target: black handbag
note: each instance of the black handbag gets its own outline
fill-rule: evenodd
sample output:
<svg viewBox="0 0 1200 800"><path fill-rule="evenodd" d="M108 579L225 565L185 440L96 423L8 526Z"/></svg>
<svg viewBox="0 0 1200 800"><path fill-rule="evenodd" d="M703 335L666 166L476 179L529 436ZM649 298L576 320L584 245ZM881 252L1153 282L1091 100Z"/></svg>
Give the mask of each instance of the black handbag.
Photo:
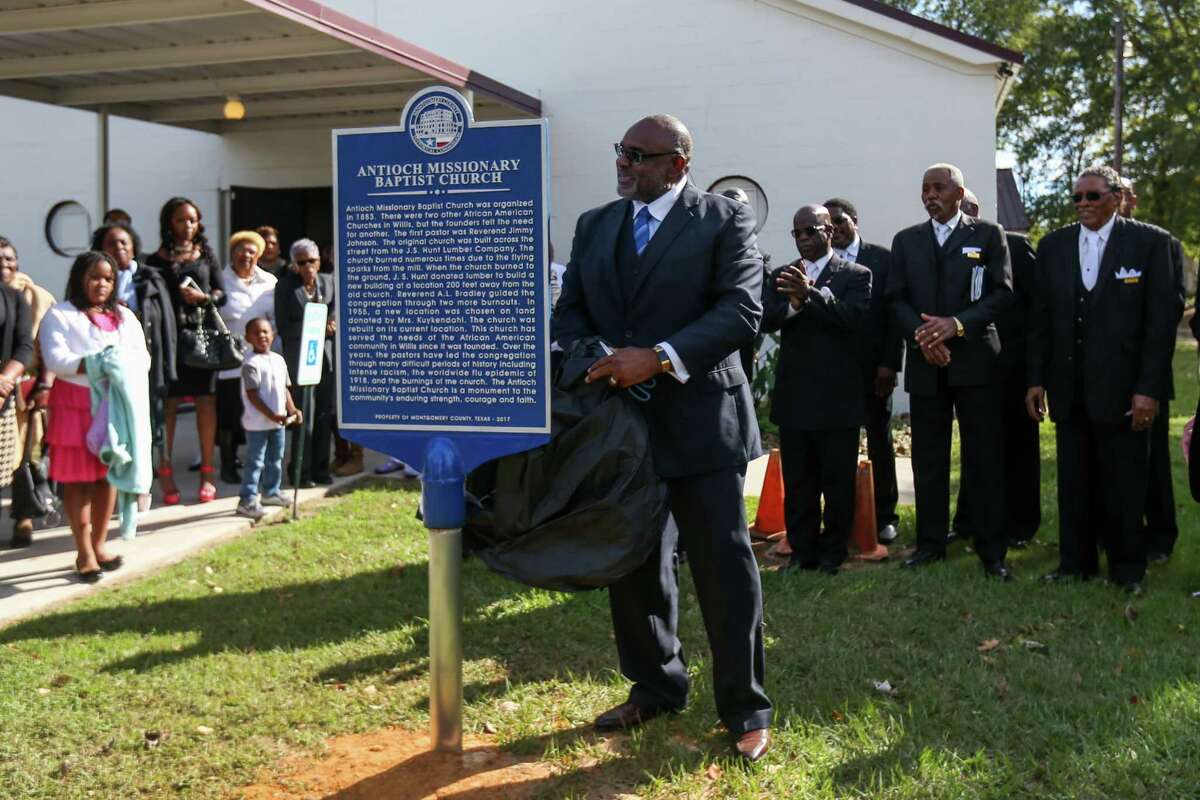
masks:
<svg viewBox="0 0 1200 800"><path fill-rule="evenodd" d="M12 502L10 508L10 516L14 519L30 519L48 517L59 517L58 500L46 477L40 464L32 461L33 429L32 416L26 430L26 440L21 463L13 473L12 490Z"/></svg>
<svg viewBox="0 0 1200 800"><path fill-rule="evenodd" d="M184 365L198 369L221 370L240 368L244 359L244 345L241 337L235 336L231 333L215 307L211 303L202 307L198 326L179 330L179 348Z"/></svg>

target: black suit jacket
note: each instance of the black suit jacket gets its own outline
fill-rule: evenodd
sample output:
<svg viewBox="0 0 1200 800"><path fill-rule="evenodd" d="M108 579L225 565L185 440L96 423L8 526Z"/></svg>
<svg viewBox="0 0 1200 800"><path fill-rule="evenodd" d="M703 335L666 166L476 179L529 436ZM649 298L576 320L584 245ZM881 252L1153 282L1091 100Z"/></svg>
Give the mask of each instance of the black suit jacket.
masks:
<svg viewBox="0 0 1200 800"><path fill-rule="evenodd" d="M995 320L1001 344L999 365L1005 370L1020 370L1018 380L1023 380L1026 373L1027 335L1037 278L1037 267L1036 252L1028 236L1012 232L1005 232L1011 263L1014 300Z"/></svg>
<svg viewBox="0 0 1200 800"><path fill-rule="evenodd" d="M865 340L866 355L864 367L870 381L866 387L866 391L872 391L875 372L879 366L889 367L899 373L902 367L904 345L902 333L888 302L886 294L891 263L891 251L879 245L859 241L860 245L855 262L869 269L871 273L871 295Z"/></svg>
<svg viewBox="0 0 1200 800"><path fill-rule="evenodd" d="M332 274L318 273L316 278L319 291L317 300L309 300L298 278L294 281L280 281L276 286L274 299L277 335L282 338L284 355L293 383L298 373L301 341L303 325L304 306L309 302L322 302L329 306L329 317L334 319L335 301L335 285ZM324 344L323 369L332 370L334 362L334 338L327 337Z"/></svg>
<svg viewBox="0 0 1200 800"><path fill-rule="evenodd" d="M965 335L948 342L952 360L946 369L949 386L985 385L996 379L1000 340L994 322L1013 300L1010 260L1003 230L998 224L964 215L942 248L945 253L943 267L939 272L937 257L937 242L930 220L900 231L894 238L887 294L907 347L905 388L912 394L929 396L936 393L938 382L937 369L926 361L914 339L915 330L923 323L920 314L957 317L965 329ZM974 267L983 267L981 294L976 301L970 300Z"/></svg>
<svg viewBox="0 0 1200 800"><path fill-rule="evenodd" d="M757 249L752 209L733 200L701 191L689 182L641 255L641 270L626 304L616 266L618 238L623 221L631 214L631 200L618 200L584 213L578 220L562 293L553 315L552 337L565 348L576 339L596 334L615 347L651 347L664 340L673 347L691 377L685 384L668 374L657 375L650 400L641 405L648 421L655 467L660 476L670 478L702 474L722 468L742 465L762 452L749 385L736 351L755 337L761 317L762 258Z"/></svg>
<svg viewBox="0 0 1200 800"><path fill-rule="evenodd" d="M863 340L866 334L872 297L872 274L866 267L839 258L835 253L820 274L800 311L788 317L788 298L777 290L773 276L764 294L764 331L781 330L781 348L771 400L771 420L779 426L804 430L856 428L865 421L865 351Z"/></svg>
<svg viewBox="0 0 1200 800"><path fill-rule="evenodd" d="M1122 423L1136 393L1166 401L1177 320L1174 281L1168 240L1150 226L1118 217L1106 245L1096 284L1091 293L1087 337L1082 366L1085 385L1076 385L1076 285L1080 268L1078 223L1056 230L1042 239L1038 247L1039 281L1030 327L1028 385L1046 387L1051 417L1055 422L1070 419L1080 401L1092 421ZM1129 276L1117 278L1118 270Z"/></svg>

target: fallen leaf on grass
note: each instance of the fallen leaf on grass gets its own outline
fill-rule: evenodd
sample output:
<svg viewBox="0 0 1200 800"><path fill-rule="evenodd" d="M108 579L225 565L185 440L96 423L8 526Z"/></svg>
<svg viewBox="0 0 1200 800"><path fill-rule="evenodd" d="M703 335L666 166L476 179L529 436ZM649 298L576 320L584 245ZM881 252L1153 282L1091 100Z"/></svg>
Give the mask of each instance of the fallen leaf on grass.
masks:
<svg viewBox="0 0 1200 800"><path fill-rule="evenodd" d="M1044 655L1048 655L1049 650L1048 646L1041 642L1033 640L1022 640L1021 643L1024 648L1028 651Z"/></svg>
<svg viewBox="0 0 1200 800"><path fill-rule="evenodd" d="M213 733L213 728L203 725L198 725L195 730L199 734L203 736L207 736Z"/></svg>
<svg viewBox="0 0 1200 800"><path fill-rule="evenodd" d="M899 694L898 690L892 686L888 680L882 681L873 681L874 688L878 691L889 696L895 697Z"/></svg>
<svg viewBox="0 0 1200 800"><path fill-rule="evenodd" d="M1127 604L1124 609L1124 616L1127 621L1131 623L1136 622L1138 615L1138 610L1131 604Z"/></svg>
<svg viewBox="0 0 1200 800"><path fill-rule="evenodd" d="M832 719L836 722L845 722L845 717L841 711L834 709L831 713Z"/></svg>
<svg viewBox="0 0 1200 800"><path fill-rule="evenodd" d="M1006 699L1009 691L1009 683L1002 677L997 680L997 693L1001 699Z"/></svg>
<svg viewBox="0 0 1200 800"><path fill-rule="evenodd" d="M494 735L497 731L496 727L490 722L484 722L483 729L486 734Z"/></svg>
<svg viewBox="0 0 1200 800"><path fill-rule="evenodd" d="M64 686L71 681L71 677L69 675L61 674L52 679L50 683L51 686L56 688Z"/></svg>
<svg viewBox="0 0 1200 800"><path fill-rule="evenodd" d="M986 639L977 646L977 651L983 653L991 652L1000 646L1000 641L997 639Z"/></svg>
<svg viewBox="0 0 1200 800"><path fill-rule="evenodd" d="M973 621L973 614L968 611L963 611L960 615L960 620L964 623L969 623Z"/></svg>
<svg viewBox="0 0 1200 800"><path fill-rule="evenodd" d="M369 695L373 695L377 693L377 688L373 685L366 685L362 690L363 693Z"/></svg>
<svg viewBox="0 0 1200 800"><path fill-rule="evenodd" d="M1136 705L1141 703L1140 697L1136 695L1131 695L1129 699L1129 704Z"/></svg>
<svg viewBox="0 0 1200 800"><path fill-rule="evenodd" d="M44 687L38 687L37 691L39 695L47 695L51 693L51 689Z"/></svg>
<svg viewBox="0 0 1200 800"><path fill-rule="evenodd" d="M499 709L506 713L513 713L519 710L519 704L510 700L499 703Z"/></svg>
<svg viewBox="0 0 1200 800"><path fill-rule="evenodd" d="M205 566L204 570L206 575L210 575L214 574L214 569L210 566Z"/></svg>
<svg viewBox="0 0 1200 800"><path fill-rule="evenodd" d="M719 780L723 774L722 768L718 764L714 763L709 765L706 771L706 776L708 780L713 781Z"/></svg>

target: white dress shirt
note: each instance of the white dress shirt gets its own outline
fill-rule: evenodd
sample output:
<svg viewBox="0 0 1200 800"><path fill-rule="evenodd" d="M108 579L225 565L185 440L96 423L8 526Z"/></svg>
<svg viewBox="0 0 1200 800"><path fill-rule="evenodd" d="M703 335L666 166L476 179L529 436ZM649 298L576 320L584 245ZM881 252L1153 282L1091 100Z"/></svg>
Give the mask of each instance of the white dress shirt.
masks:
<svg viewBox="0 0 1200 800"><path fill-rule="evenodd" d="M962 212L958 211L948 222L943 224L935 219L931 218L931 223L939 246L944 246L945 243L960 223L962 218Z"/></svg>
<svg viewBox="0 0 1200 800"><path fill-rule="evenodd" d="M1095 231L1081 225L1079 240L1079 248L1082 283L1089 292L1093 289L1097 281L1100 267L1107 243L1110 238L1115 222L1115 213L1101 228Z"/></svg>
<svg viewBox="0 0 1200 800"><path fill-rule="evenodd" d="M267 316L262 313L268 305L271 310L269 317L273 318L274 291L278 278L256 265L248 282L241 279L231 266L226 266L223 271L226 296L226 302L218 311L226 325L235 336L244 337L244 323L257 316ZM241 374L241 367L223 370L218 373L218 378L223 379L239 378ZM253 316L246 316L252 308L255 312ZM269 298L263 299L269 294Z"/></svg>
<svg viewBox="0 0 1200 800"><path fill-rule="evenodd" d="M856 234L855 238L849 246L843 250L834 247L834 252L841 258L852 263L857 263L857 258L861 245L861 238Z"/></svg>
<svg viewBox="0 0 1200 800"><path fill-rule="evenodd" d="M833 298L832 292L827 286L819 290L815 289L815 285L822 272L832 258L833 252L831 251L823 257L815 262L811 262L805 259L801 260L805 273L808 277L810 282L814 286L810 287L810 291L817 291L829 300ZM786 316L790 317L802 310L803 306L799 309L797 309L789 303Z"/></svg>
<svg viewBox="0 0 1200 800"><path fill-rule="evenodd" d="M648 223L648 236L647 243L655 235L662 222L675 204L687 183L686 175L663 194L648 204L635 199L632 203L632 214L635 218L642 208L648 208L650 216ZM670 359L673 367L672 375L683 384L691 377L686 367L672 346L668 342L664 341L659 344Z"/></svg>

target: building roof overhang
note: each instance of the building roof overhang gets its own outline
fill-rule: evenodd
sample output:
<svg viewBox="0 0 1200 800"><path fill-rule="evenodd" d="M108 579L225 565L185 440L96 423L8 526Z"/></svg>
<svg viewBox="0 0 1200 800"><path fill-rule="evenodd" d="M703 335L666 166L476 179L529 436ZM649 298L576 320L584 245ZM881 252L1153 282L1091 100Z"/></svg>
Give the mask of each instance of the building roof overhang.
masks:
<svg viewBox="0 0 1200 800"><path fill-rule="evenodd" d="M397 123L406 100L419 90L435 84L452 86L472 98L476 119L525 118L541 116L540 100L311 0L0 0L0 94L215 133L321 127L352 127ZM231 96L242 101L245 119L226 120L224 107Z"/></svg>

